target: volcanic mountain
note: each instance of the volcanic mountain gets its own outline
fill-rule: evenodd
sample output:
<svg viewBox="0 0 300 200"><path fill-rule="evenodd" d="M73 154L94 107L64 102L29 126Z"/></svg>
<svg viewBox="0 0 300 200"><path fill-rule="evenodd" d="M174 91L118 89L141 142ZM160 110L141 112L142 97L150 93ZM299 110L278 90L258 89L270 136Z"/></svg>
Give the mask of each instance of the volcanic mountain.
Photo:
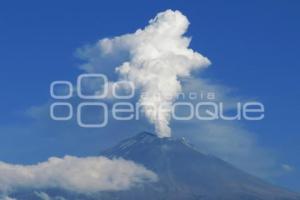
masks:
<svg viewBox="0 0 300 200"><path fill-rule="evenodd" d="M61 199L74 200L157 200L300 200L300 195L279 187L275 186L249 174L214 156L201 153L183 139L167 138L160 138L151 133L143 132L131 138L124 140L114 147L102 152L101 155L111 158L116 158L121 157L128 160L131 160L144 166L158 175L159 179L156 183L147 183L137 186L125 191L111 192L102 192L91 195L81 195L55 189L45 190L50 197L60 196ZM14 195L19 200L40 199L35 196L33 191L31 193L25 192Z"/></svg>
<svg viewBox="0 0 300 200"><path fill-rule="evenodd" d="M184 139L164 138L159 138L155 135L150 133L145 132L123 141L116 146L104 152L103 155L110 157L122 157L129 160L132 160L143 165L154 172L159 176L159 181L154 184L146 185L141 188L136 188L130 191L124 192L118 195L118 199L136 199L187 200L279 200L300 200L300 195L288 191L282 188L274 186L260 179L246 173L236 168L230 164L214 156L203 154L189 144Z"/></svg>

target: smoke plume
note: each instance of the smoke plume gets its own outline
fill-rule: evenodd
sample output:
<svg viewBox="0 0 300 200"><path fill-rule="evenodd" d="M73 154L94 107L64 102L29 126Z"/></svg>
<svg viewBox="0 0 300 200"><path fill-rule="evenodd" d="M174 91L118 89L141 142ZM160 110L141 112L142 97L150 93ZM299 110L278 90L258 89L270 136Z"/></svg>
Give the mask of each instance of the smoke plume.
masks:
<svg viewBox="0 0 300 200"><path fill-rule="evenodd" d="M180 79L184 77L190 77L192 71L202 68L210 64L210 61L205 57L189 48L191 39L184 36L189 25L189 21L181 12L177 11L168 10L157 14L155 18L150 20L148 25L142 29L138 29L136 32L112 38L106 38L101 40L94 46L81 51L81 55L90 62L82 67L89 72L99 71L104 64L117 64L117 66L112 66L118 74L121 80L127 80L133 82L140 93L139 101L147 118L154 126L159 137L167 137L171 136L171 130L169 126L172 104L174 103L176 96L182 89ZM113 58L114 62L109 62L109 58Z"/></svg>

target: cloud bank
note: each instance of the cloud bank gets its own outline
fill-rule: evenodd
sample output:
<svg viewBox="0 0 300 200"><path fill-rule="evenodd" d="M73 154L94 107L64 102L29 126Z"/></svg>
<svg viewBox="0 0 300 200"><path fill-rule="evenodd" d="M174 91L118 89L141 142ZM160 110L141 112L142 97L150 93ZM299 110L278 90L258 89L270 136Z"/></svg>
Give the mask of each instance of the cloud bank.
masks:
<svg viewBox="0 0 300 200"><path fill-rule="evenodd" d="M106 67L112 67L122 80L132 81L140 92L139 102L142 106L146 117L155 127L156 133L161 137L167 137L171 136L171 130L169 126L170 121L171 107L175 100L178 93L182 91L181 78L190 76L192 71L202 68L210 64L210 61L205 57L189 48L191 39L184 36L189 25L189 21L181 12L169 10L157 14L155 18L150 20L148 25L143 29L139 29L134 33L111 38L105 38L98 41L96 45L80 50L80 56L89 62L81 67L89 72L97 72ZM108 59L115 59L109 63Z"/></svg>
<svg viewBox="0 0 300 200"><path fill-rule="evenodd" d="M70 156L66 156L63 158L51 157L48 161L33 165L23 166L25 165L14 165L0 162L0 192L8 192L18 188L33 188L37 189L44 188L60 188L71 191L81 193L88 193L102 191L114 191L125 190L145 182L152 182L157 180L156 174L133 162L122 159L109 159L105 157L90 157L82 158Z"/></svg>

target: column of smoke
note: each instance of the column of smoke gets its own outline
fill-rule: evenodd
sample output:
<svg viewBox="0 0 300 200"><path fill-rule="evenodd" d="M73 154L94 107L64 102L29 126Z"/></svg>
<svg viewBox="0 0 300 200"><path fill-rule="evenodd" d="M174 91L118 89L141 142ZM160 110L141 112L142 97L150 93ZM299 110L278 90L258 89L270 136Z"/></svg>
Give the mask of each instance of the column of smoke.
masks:
<svg viewBox="0 0 300 200"><path fill-rule="evenodd" d="M182 89L180 78L191 76L191 71L202 68L210 64L210 61L205 57L189 48L191 39L184 36L189 25L189 21L181 12L169 10L157 14L155 18L150 20L148 25L143 29L140 29L131 34L127 34L109 39L107 38L103 39L98 42L97 46L103 57L115 56L121 52L128 54L128 58L124 61L115 69L122 80L132 81L141 92L139 102L143 107L145 115L150 122L154 124L157 133L159 137L167 137L171 136L171 130L169 126L172 105L177 95ZM163 106L163 109L159 109Z"/></svg>

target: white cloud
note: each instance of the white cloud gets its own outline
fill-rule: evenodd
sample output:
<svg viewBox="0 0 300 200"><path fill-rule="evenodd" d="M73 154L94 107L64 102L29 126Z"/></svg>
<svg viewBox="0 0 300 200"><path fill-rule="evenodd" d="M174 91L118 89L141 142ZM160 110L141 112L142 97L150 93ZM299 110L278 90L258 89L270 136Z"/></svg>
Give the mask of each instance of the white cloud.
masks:
<svg viewBox="0 0 300 200"><path fill-rule="evenodd" d="M85 193L103 191L112 191L125 190L138 184L141 184L148 181L152 182L157 180L156 174L133 162L122 159L109 159L105 157L90 157L82 158L70 156L66 156L63 158L51 157L48 161L32 165L25 166L23 165L14 165L2 162L0 162L0 191L5 192L10 191L16 188L47 188L56 187L80 193Z"/></svg>
<svg viewBox="0 0 300 200"><path fill-rule="evenodd" d="M127 80L132 81L141 92L139 100L144 109L145 114L149 121L155 125L156 131L160 137L168 137L172 134L169 125L170 121L171 107L175 100L176 96L182 89L180 78L190 76L193 70L200 69L210 64L210 61L199 53L189 49L190 39L184 36L189 25L189 21L181 12L177 11L168 10L157 14L157 16L149 21L149 25L142 29L138 29L135 33L122 35L111 39L107 38L101 39L96 45L80 50L81 57L89 61L81 67L89 72L97 72L106 67L111 68L116 70L122 80ZM109 59L115 59L115 62L108 62ZM152 109L147 109L147 105L151 105ZM164 111L158 108L163 105ZM115 65L108 65L113 63Z"/></svg>

